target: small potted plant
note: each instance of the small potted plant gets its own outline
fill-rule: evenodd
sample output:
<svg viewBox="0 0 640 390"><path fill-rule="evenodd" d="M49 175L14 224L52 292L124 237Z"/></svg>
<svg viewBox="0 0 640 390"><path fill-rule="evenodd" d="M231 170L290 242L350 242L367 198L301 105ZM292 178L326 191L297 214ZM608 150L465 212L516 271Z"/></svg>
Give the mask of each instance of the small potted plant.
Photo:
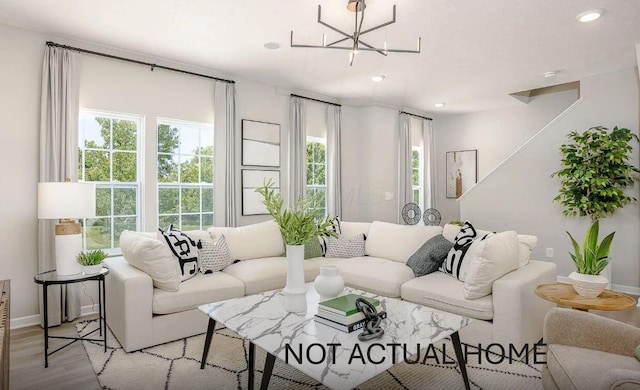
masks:
<svg viewBox="0 0 640 390"><path fill-rule="evenodd" d="M98 249L98 250L80 252L77 257L77 262L82 266L82 270L83 274L95 274L99 273L102 268L102 262L108 255L103 251Z"/></svg>
<svg viewBox="0 0 640 390"><path fill-rule="evenodd" d="M615 232L608 235L598 244L599 219L612 215L618 209L637 200L626 194L626 189L634 184L640 171L628 162L632 149L631 140L638 141L638 136L628 129L615 127L612 131L602 126L597 126L589 129L581 134L575 131L569 132L568 137L572 142L560 146L562 168L553 174L561 179L559 194L553 199L564 207L563 216L588 216L593 224L587 230L582 249L568 231L575 253L570 255L576 266L576 271L569 275L575 290L581 296L596 297L605 289L608 282L606 278L600 274L609 263L609 254L613 238Z"/></svg>

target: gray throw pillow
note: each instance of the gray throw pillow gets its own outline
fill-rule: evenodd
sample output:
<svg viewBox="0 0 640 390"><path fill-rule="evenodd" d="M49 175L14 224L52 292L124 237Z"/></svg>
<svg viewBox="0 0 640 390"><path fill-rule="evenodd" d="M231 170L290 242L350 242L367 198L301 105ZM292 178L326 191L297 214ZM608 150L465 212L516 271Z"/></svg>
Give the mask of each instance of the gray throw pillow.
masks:
<svg viewBox="0 0 640 390"><path fill-rule="evenodd" d="M416 277L423 276L438 270L447 257L447 255L453 246L453 244L449 241L441 234L440 234L429 239L408 259L407 264L413 271Z"/></svg>

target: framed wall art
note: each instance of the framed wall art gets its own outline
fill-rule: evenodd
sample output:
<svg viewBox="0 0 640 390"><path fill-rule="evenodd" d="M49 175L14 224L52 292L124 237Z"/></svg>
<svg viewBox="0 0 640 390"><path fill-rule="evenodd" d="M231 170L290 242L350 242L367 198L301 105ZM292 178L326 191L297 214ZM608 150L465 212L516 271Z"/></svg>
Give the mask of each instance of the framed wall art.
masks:
<svg viewBox="0 0 640 390"><path fill-rule="evenodd" d="M255 192L257 188L262 187L265 181L271 179L274 183L273 187L278 193L280 190L280 172L276 170L242 169L241 172L242 199L242 216L257 215L267 215L268 213L266 207L263 203L263 196Z"/></svg>
<svg viewBox="0 0 640 390"><path fill-rule="evenodd" d="M272 123L243 119L242 122L242 165L248 166L271 167L280 167L280 125Z"/></svg>
<svg viewBox="0 0 640 390"><path fill-rule="evenodd" d="M463 150L461 151L451 151L446 153L446 198L458 198L475 184L477 183L477 150Z"/></svg>

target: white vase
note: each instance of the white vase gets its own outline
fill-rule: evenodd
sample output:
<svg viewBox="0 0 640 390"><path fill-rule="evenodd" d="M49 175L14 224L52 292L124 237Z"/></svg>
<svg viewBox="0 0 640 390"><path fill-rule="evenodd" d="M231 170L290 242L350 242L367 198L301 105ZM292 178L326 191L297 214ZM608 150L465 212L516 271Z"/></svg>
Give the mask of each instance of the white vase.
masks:
<svg viewBox="0 0 640 390"><path fill-rule="evenodd" d="M102 267L102 266L101 262L100 264L92 265L83 265L82 268L82 273L86 275L97 274L101 271Z"/></svg>
<svg viewBox="0 0 640 390"><path fill-rule="evenodd" d="M304 271L304 245L286 245L287 268L286 285L283 291L285 295L285 310L289 312L306 312L307 307L306 296L306 289Z"/></svg>
<svg viewBox="0 0 640 390"><path fill-rule="evenodd" d="M602 275L590 275L573 272L568 276L574 289L579 295L588 298L594 298L599 296L604 291L608 284L608 281L606 277Z"/></svg>
<svg viewBox="0 0 640 390"><path fill-rule="evenodd" d="M314 285L315 289L321 297L321 298L328 299L336 297L344 290L344 281L338 272L338 267L334 265L325 265L320 267L320 275L315 278Z"/></svg>

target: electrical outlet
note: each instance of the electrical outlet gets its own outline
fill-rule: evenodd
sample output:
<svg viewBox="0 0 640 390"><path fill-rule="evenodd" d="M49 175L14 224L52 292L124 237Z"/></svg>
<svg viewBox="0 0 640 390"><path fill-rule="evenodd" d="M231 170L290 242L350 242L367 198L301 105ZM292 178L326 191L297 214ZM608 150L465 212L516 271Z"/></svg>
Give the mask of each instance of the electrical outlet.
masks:
<svg viewBox="0 0 640 390"><path fill-rule="evenodd" d="M552 258L554 254L553 254L554 252L553 248L546 248L546 257L548 258Z"/></svg>

